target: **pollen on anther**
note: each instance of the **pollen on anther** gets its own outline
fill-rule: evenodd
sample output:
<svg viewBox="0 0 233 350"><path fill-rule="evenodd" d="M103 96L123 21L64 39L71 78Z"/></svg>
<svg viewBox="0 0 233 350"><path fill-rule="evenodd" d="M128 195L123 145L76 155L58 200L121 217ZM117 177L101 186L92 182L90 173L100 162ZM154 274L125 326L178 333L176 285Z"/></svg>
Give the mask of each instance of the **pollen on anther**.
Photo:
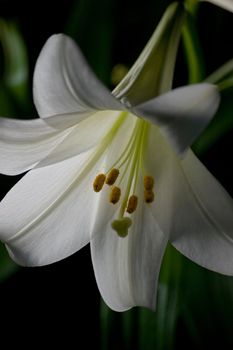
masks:
<svg viewBox="0 0 233 350"><path fill-rule="evenodd" d="M144 177L144 188L145 190L150 191L153 189L154 185L154 178L152 176L148 176L148 175Z"/></svg>
<svg viewBox="0 0 233 350"><path fill-rule="evenodd" d="M146 203L152 203L154 200L154 192L151 190L145 190L144 193L144 198Z"/></svg>
<svg viewBox="0 0 233 350"><path fill-rule="evenodd" d="M98 192L102 190L100 189L102 189L105 182L106 176L105 174L101 173L102 174L98 174L95 179L93 183L93 188L95 192Z"/></svg>
<svg viewBox="0 0 233 350"><path fill-rule="evenodd" d="M116 204L119 200L121 195L121 189L118 187L114 186L111 190L109 199L112 204Z"/></svg>
<svg viewBox="0 0 233 350"><path fill-rule="evenodd" d="M119 174L119 170L115 168L111 169L111 170L107 176L106 180L106 184L110 186L114 184Z"/></svg>
<svg viewBox="0 0 233 350"><path fill-rule="evenodd" d="M131 214L132 213L136 210L138 202L138 197L135 195L131 195L129 198L126 211Z"/></svg>

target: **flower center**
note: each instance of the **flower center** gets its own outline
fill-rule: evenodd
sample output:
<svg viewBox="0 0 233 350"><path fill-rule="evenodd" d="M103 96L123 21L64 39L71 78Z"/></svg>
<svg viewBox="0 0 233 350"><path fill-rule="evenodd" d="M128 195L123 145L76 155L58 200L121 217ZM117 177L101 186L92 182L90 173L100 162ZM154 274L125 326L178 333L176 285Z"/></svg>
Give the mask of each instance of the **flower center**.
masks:
<svg viewBox="0 0 233 350"><path fill-rule="evenodd" d="M137 209L139 202L152 203L154 200L154 181L153 177L147 174L144 169L143 157L145 153L148 129L149 124L145 121L138 118L131 136L126 146L118 158L105 173L101 173L97 175L93 183L93 190L96 192L100 192L106 184L109 188L109 202L115 206L119 201L118 211L119 209L118 218L112 222L112 227L120 237L126 237L128 233L128 230L132 224L131 216ZM144 200L140 192L144 193Z"/></svg>

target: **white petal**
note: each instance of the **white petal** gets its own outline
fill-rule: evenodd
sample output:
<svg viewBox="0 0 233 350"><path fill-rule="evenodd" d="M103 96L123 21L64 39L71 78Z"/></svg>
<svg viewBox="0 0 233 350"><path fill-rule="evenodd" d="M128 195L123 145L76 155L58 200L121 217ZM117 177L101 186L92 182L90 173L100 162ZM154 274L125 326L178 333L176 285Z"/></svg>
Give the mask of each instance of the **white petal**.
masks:
<svg viewBox="0 0 233 350"><path fill-rule="evenodd" d="M54 35L48 39L38 59L35 70L34 77L34 99L39 115L44 118L56 115L71 114L75 114L77 123L95 110L113 109L114 110L123 108L121 105L101 83L92 72L79 49L72 39L64 35Z"/></svg>
<svg viewBox="0 0 233 350"><path fill-rule="evenodd" d="M145 165L146 172L153 174L155 179L155 200L151 207L152 212L160 227L166 236L169 236L174 246L181 252L192 260L205 267L218 272L231 275L233 271L233 201L222 187L196 158L191 151L188 151L184 160L180 162L176 155L170 151L159 132L154 130L150 135L150 146Z"/></svg>
<svg viewBox="0 0 233 350"><path fill-rule="evenodd" d="M152 123L158 125L178 154L182 154L188 148L207 125L216 112L220 101L220 97L216 86L206 83L177 88L156 98L134 108L134 113L147 119Z"/></svg>
<svg viewBox="0 0 233 350"><path fill-rule="evenodd" d="M34 169L30 172L9 192L0 205L0 239L5 242L14 260L21 264L32 265L44 265L59 260L76 251L88 242L92 229L98 198L93 190L93 181L97 174L103 170L106 165L103 159L114 134L119 134L119 128L124 131L125 123L129 119L129 126L136 117L127 118L124 113L113 127L114 131L110 132L96 147L80 155L44 168ZM118 144L118 149L122 146Z"/></svg>
<svg viewBox="0 0 233 350"><path fill-rule="evenodd" d="M233 0L201 0L203 1L207 1L221 7L226 10L231 11L229 12L233 12Z"/></svg>
<svg viewBox="0 0 233 350"><path fill-rule="evenodd" d="M174 196L175 183L176 177L180 174L180 170L178 166L179 160L176 154L172 151L158 127L151 125L148 134L148 145L144 157L144 162L143 166L145 174L153 176L155 184L154 187L155 198L153 203L148 206L148 210L151 210L159 226L164 234L169 237L173 229L175 229L171 220L171 215L175 216L176 210L179 205L178 201Z"/></svg>
<svg viewBox="0 0 233 350"><path fill-rule="evenodd" d="M92 187L92 181L96 174L96 169L88 161L93 154L92 150L76 157L48 167L33 170L26 174L12 189L6 196L0 204L0 239L5 242L14 260L19 264L32 266L48 264L54 262L72 254L89 242L90 232L93 216L93 208L95 201L95 196Z"/></svg>
<svg viewBox="0 0 233 350"><path fill-rule="evenodd" d="M36 166L40 167L52 164L77 155L91 148L99 143L101 143L106 134L110 131L114 124L120 116L120 112L106 111L102 111L96 113L74 126L69 134L48 156Z"/></svg>
<svg viewBox="0 0 233 350"><path fill-rule="evenodd" d="M26 171L35 166L40 161L46 157L65 137L72 130L66 130L62 132L59 132L50 127L41 119L29 120L17 120L4 118L0 118L0 172L9 175L15 175Z"/></svg>
<svg viewBox="0 0 233 350"><path fill-rule="evenodd" d="M173 245L181 252L192 260L205 267L223 274L229 275L233 275L233 200L213 176L208 171L194 155L190 150L182 162L183 178L186 183L180 190L184 192L179 194L179 211L176 215L181 218L180 228L174 231L172 237Z"/></svg>
<svg viewBox="0 0 233 350"><path fill-rule="evenodd" d="M155 308L157 281L160 265L165 246L167 241L158 226L153 216L147 208L141 206L142 202L140 200L136 213L132 215L133 225L130 229L128 237L124 238L119 238L117 234L111 227L111 223L117 216L121 205L128 181L126 175L120 183L122 194L122 200L118 203L114 205L109 202L109 189L106 185L98 195L97 193L98 201L95 208L95 220L92 231L91 250L94 269L98 286L105 301L111 308L118 311L122 311L137 305L145 306L151 308ZM128 142L134 134L137 119L129 114L119 133L108 149L108 152L103 163L106 167L111 169L111 166L128 147ZM124 174L124 168L120 170L120 177Z"/></svg>
<svg viewBox="0 0 233 350"><path fill-rule="evenodd" d="M123 311L135 306L142 306L154 309L156 305L156 300L157 282L162 258L167 241L149 210L138 208L137 213L133 215L133 225L129 230L128 236L121 239L111 227L111 222L107 222L101 233L95 236L91 241L91 252L94 270L98 286L102 296L107 305L112 309L118 311Z"/></svg>

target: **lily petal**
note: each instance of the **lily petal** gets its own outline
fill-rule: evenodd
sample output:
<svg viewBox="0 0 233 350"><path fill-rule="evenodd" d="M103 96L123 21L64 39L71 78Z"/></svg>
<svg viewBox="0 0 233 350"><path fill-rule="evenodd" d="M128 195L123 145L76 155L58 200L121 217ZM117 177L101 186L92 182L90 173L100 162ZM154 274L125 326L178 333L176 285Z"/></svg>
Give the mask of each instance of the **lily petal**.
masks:
<svg viewBox="0 0 233 350"><path fill-rule="evenodd" d="M214 115L219 105L220 99L219 93L216 86L206 83L201 84L196 84L175 89L147 102L137 106L133 109L134 113L147 119L152 123L160 126L161 130L177 153L182 155L206 126Z"/></svg>
<svg viewBox="0 0 233 350"><path fill-rule="evenodd" d="M231 12L233 12L233 1L231 0L200 0L203 1L208 1L209 3L213 3L213 4L223 8L223 9L227 10Z"/></svg>
<svg viewBox="0 0 233 350"><path fill-rule="evenodd" d="M154 176L155 182L155 201L150 205L150 209L164 234L169 237L173 245L183 254L200 265L215 271L229 275L233 275L233 257L232 253L233 245L233 203L232 199L222 187L194 155L190 149L182 161L171 150L164 140L158 129L154 127L149 136L149 145L148 152L145 162L145 170Z"/></svg>
<svg viewBox="0 0 233 350"><path fill-rule="evenodd" d="M179 192L178 206L176 214L177 218L176 228L173 232L171 239L174 246L183 254L200 265L217 272L227 275L233 275L233 269L233 200L218 182L201 163L190 150L185 158L181 163L183 172L182 177L183 184L179 186L180 194Z"/></svg>
<svg viewBox="0 0 233 350"><path fill-rule="evenodd" d="M50 127L41 119L29 120L17 120L4 118L0 118L0 172L9 175L15 175L26 171L32 168L38 164L38 162L45 158L72 130L67 130L60 132Z"/></svg>
<svg viewBox="0 0 233 350"><path fill-rule="evenodd" d="M54 165L33 170L26 174L11 190L5 197L0 204L0 239L5 242L12 258L19 264L31 266L48 264L57 261L66 257L77 251L89 242L90 232L90 228L92 224L94 200L94 195L90 178L96 176L91 172L92 168L89 162L90 157L92 157L93 150L90 151L73 158Z"/></svg>
<svg viewBox="0 0 233 350"><path fill-rule="evenodd" d="M118 311L123 311L137 305L155 309L156 303L156 297L157 283L161 262L164 252L166 246L167 240L159 228L150 211L139 208L133 218L133 225L129 230L128 236L121 239L111 227L111 223L106 224L101 234L95 235L91 242L91 252L94 270L98 286L102 296L107 305L112 309Z"/></svg>
<svg viewBox="0 0 233 350"><path fill-rule="evenodd" d="M62 161L68 158L73 157L93 147L102 141L105 136L109 131L120 115L121 112L107 111L100 111L102 112L97 112L88 118L82 121L72 128L72 130L66 138L45 158L36 166L39 167L45 166Z"/></svg>
<svg viewBox="0 0 233 350"><path fill-rule="evenodd" d="M113 309L117 311L121 311L126 310L136 305L144 306L154 309L156 302L156 292L157 280L161 261L167 240L158 226L156 220L148 209L140 199L136 212L131 217L133 223L128 232L128 236L124 238L120 238L110 225L117 217L122 203L112 204L109 201L109 189L106 185L100 193L98 202L96 202L95 219L92 229L91 236L91 251L93 264L97 283L103 298L108 305ZM137 122L136 118L129 114L126 119L122 128L125 132L120 131L109 147L104 162L107 168L111 169L111 165L119 156L124 150L128 150L128 141L134 136L135 132L134 126L137 127ZM127 192L128 180L128 174L122 179L120 184L122 195ZM137 192L140 198L143 196L143 186ZM121 176L125 171L121 168ZM139 185L143 180L139 179Z"/></svg>
<svg viewBox="0 0 233 350"><path fill-rule="evenodd" d="M49 38L41 52L36 64L34 76L34 101L39 114L43 118L51 117L55 115L76 114L76 123L83 119L97 110L115 110L122 109L122 106L108 90L96 77L89 67L78 47L72 39L62 34L58 34Z"/></svg>
<svg viewBox="0 0 233 350"><path fill-rule="evenodd" d="M155 31L142 52L132 67L127 74L117 86L112 93L124 103L128 105L133 106L151 99L160 94L171 89L174 71L175 62L179 41L180 35L185 14L183 7L176 2L171 4L167 9L162 18Z"/></svg>
<svg viewBox="0 0 233 350"><path fill-rule="evenodd" d="M182 161L172 152L164 140L158 129L154 127L149 136L149 146L145 166L145 170L154 175L155 183L155 200L150 206L151 211L165 235L170 238L173 245L183 254L200 265L215 271L229 275L233 274L233 256L232 252L233 246L233 203L232 199L217 181L208 171L194 155L190 149Z"/></svg>

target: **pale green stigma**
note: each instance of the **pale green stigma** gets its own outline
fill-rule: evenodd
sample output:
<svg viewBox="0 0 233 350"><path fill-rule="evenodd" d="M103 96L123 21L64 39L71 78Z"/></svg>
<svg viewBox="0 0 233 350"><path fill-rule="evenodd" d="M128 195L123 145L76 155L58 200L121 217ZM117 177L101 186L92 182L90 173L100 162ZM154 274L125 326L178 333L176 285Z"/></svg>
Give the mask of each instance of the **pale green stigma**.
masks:
<svg viewBox="0 0 233 350"><path fill-rule="evenodd" d="M128 217L123 217L122 219L114 220L111 225L113 230L115 230L117 232L118 236L123 238L127 236L128 234L128 230L129 228L132 224L132 220Z"/></svg>

